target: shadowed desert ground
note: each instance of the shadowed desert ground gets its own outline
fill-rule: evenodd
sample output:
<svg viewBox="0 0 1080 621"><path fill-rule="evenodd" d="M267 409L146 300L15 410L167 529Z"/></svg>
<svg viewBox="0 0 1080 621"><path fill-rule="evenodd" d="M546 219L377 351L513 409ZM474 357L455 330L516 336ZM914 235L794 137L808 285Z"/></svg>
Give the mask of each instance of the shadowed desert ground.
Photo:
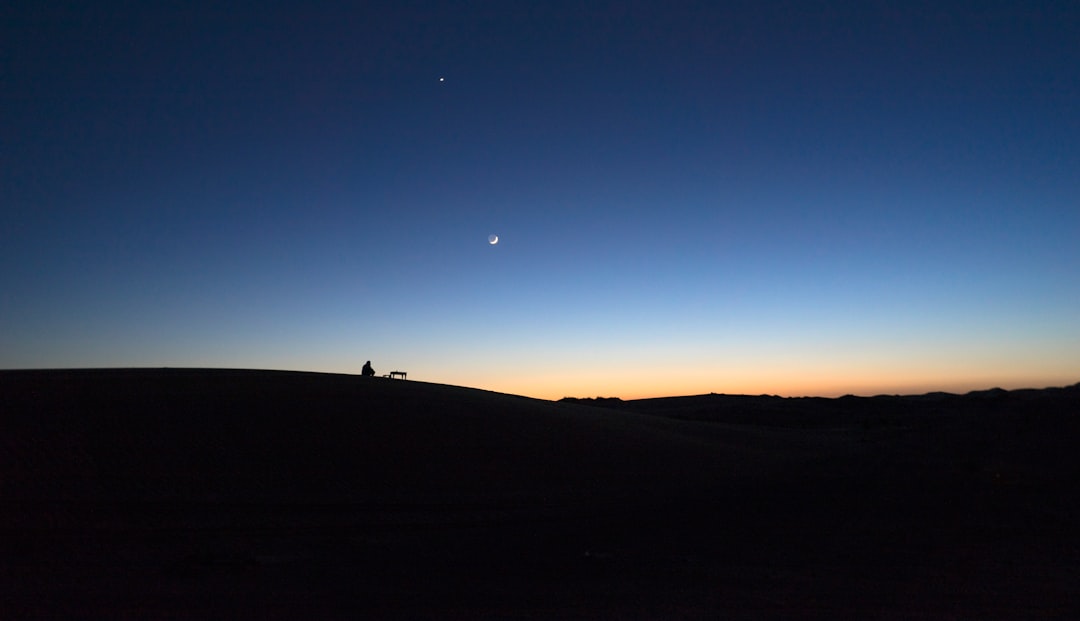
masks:
<svg viewBox="0 0 1080 621"><path fill-rule="evenodd" d="M901 397L814 399L712 395L631 401L575 400L551 402L430 383L314 373L230 370L138 369L0 372L0 618L285 618L760 619L764 618L961 619L1073 618L1080 614L1080 388Z"/></svg>

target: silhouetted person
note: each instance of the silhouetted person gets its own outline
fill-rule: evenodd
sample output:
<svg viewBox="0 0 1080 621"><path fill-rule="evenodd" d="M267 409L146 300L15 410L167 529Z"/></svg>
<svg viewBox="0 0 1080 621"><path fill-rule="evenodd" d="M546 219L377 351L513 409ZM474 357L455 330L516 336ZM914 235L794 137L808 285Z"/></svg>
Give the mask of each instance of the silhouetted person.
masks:
<svg viewBox="0 0 1080 621"><path fill-rule="evenodd" d="M370 376L374 376L375 372L371 365L370 359L364 365L362 369L362 376L368 377Z"/></svg>

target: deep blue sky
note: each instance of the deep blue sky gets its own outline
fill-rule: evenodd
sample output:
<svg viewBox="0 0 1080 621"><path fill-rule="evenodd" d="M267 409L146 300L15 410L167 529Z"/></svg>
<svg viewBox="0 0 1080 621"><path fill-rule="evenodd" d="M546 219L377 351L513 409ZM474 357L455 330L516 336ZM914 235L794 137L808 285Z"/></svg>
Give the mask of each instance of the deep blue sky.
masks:
<svg viewBox="0 0 1080 621"><path fill-rule="evenodd" d="M405 369L413 378L550 398L567 395L636 397L709 392L831 395L1051 385L1080 381L1080 5L1074 1L620 2L153 3L16 3L0 10L0 368L115 366L219 366L355 372L370 358L378 373Z"/></svg>

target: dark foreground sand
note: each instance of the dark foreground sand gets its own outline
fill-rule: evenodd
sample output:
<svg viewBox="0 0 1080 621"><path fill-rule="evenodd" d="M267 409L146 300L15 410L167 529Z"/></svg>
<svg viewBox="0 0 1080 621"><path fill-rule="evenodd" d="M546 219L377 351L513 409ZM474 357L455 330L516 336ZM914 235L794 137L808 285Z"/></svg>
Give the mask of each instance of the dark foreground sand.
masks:
<svg viewBox="0 0 1080 621"><path fill-rule="evenodd" d="M1080 617L1080 386L1051 390L871 398L812 399L706 396L594 404L554 403L443 385L339 375L231 370L0 371L0 618L188 618L856 619L1011 619Z"/></svg>

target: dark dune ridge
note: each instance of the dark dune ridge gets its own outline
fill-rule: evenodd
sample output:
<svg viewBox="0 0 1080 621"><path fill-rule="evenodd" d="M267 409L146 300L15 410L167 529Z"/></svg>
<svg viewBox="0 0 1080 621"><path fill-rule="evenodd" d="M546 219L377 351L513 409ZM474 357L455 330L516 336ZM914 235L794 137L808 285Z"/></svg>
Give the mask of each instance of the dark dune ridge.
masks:
<svg viewBox="0 0 1080 621"><path fill-rule="evenodd" d="M1071 617L1080 613L1080 456L1080 388L832 399L714 395L630 401L611 399L552 402L422 382L298 372L184 369L0 371L2 425L0 618L355 618L687 618L992 618Z"/></svg>

